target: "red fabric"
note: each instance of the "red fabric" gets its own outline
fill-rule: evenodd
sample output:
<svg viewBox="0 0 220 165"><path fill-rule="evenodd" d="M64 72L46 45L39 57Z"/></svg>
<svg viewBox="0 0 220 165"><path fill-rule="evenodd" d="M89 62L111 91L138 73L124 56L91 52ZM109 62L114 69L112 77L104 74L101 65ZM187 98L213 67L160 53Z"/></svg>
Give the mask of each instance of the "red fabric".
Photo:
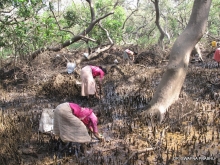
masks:
<svg viewBox="0 0 220 165"><path fill-rule="evenodd" d="M102 70L103 69L98 68L100 67L94 66L90 66L92 70L92 73L93 77L100 76L100 82L102 80L105 74Z"/></svg>
<svg viewBox="0 0 220 165"><path fill-rule="evenodd" d="M214 55L213 59L218 62L220 62L220 48L217 48Z"/></svg>
<svg viewBox="0 0 220 165"><path fill-rule="evenodd" d="M80 107L78 104L73 103L69 103L70 107L72 110L73 114L81 120L86 126L86 127L91 129L92 127L93 132L97 133L98 131L97 125L98 121L97 117L94 115L96 114L94 114L92 109Z"/></svg>

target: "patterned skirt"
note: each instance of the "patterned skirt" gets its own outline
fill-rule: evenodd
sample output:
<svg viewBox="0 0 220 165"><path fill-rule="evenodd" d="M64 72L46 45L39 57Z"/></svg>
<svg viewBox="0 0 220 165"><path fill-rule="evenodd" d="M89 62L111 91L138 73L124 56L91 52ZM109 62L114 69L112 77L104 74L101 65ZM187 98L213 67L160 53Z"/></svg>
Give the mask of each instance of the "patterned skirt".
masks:
<svg viewBox="0 0 220 165"><path fill-rule="evenodd" d="M55 108L54 114L53 133L59 136L63 142L73 142L84 143L89 142L91 141L91 137L89 136L88 131L86 127L83 122L79 119L73 114L71 109L69 105L69 103L63 103L59 105Z"/></svg>

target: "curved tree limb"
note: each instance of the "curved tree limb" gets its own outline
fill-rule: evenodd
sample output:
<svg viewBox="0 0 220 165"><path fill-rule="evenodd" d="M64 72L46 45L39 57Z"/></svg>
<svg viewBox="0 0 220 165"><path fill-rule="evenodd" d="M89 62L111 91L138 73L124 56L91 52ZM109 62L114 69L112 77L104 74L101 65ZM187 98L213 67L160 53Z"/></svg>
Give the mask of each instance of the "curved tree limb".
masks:
<svg viewBox="0 0 220 165"><path fill-rule="evenodd" d="M94 19L95 20L96 15L95 17L94 5L92 0L86 0L89 4L90 8L91 18L91 23Z"/></svg>
<svg viewBox="0 0 220 165"><path fill-rule="evenodd" d="M100 24L98 24L101 29L105 31L106 35L107 36L110 43L111 44L109 44L105 46L101 49L100 48L100 44L98 48L95 52L94 52L90 54L90 52L89 53L90 55L86 58L84 56L80 58L75 62L78 64L80 63L84 60L89 60L96 56L100 53L105 51L111 48L114 44L114 43L110 36L108 31L102 26L101 22L98 23Z"/></svg>
<svg viewBox="0 0 220 165"><path fill-rule="evenodd" d="M108 31L104 28L103 27L100 21L99 24L98 24L100 28L104 31L105 31L106 34L109 41L112 46L114 43L110 36Z"/></svg>
<svg viewBox="0 0 220 165"><path fill-rule="evenodd" d="M83 40L84 39L88 41L97 42L97 41L91 38L81 35L80 38L81 36Z"/></svg>
<svg viewBox="0 0 220 165"><path fill-rule="evenodd" d="M0 10L0 13L10 13L16 8L14 7L8 10Z"/></svg>
<svg viewBox="0 0 220 165"><path fill-rule="evenodd" d="M149 103L145 111L140 114L140 117L145 120L150 117L161 121L163 117L169 106L178 100L180 92L186 76L190 58L190 55L193 49L196 44L202 37L205 32L207 22L211 4L212 0L194 0L193 8L188 25L185 29L180 35L175 42L171 50L169 62L166 70L162 77L161 81L152 99Z"/></svg>
<svg viewBox="0 0 220 165"><path fill-rule="evenodd" d="M133 10L125 20L123 24L122 29L124 29L126 23L131 16L137 11L138 11L138 9L134 9L136 10Z"/></svg>
<svg viewBox="0 0 220 165"><path fill-rule="evenodd" d="M100 48L100 47L94 52L87 57L87 58L83 56L80 58L76 60L76 64L80 64L81 62L85 60L89 60L96 56L100 53L106 51L112 47L112 45L107 45L101 49Z"/></svg>
<svg viewBox="0 0 220 165"><path fill-rule="evenodd" d="M124 29L126 23L131 16L137 11L138 11L139 4L139 0L137 0L137 8L131 12L125 20L123 24L122 29Z"/></svg>
<svg viewBox="0 0 220 165"><path fill-rule="evenodd" d="M51 11L56 22L60 31L64 31L72 34L73 36L74 34L74 33L68 30L66 30L62 29L58 21L57 20L57 19L52 8L51 3L49 3L49 5L50 11Z"/></svg>
<svg viewBox="0 0 220 165"><path fill-rule="evenodd" d="M98 49L94 52L91 54L90 53L89 51L90 56L89 54L89 57L85 58L86 57L80 57L82 58L78 59L76 63L77 63L77 64L82 62L82 61L86 59L86 60L90 60L92 58L96 56L100 53L105 51L111 48L114 44L114 43L110 36L108 31L102 26L101 22L98 23L98 24L100 28L104 31L105 31L107 37L110 43L107 45L106 45L101 49L100 50L101 45L99 45Z"/></svg>
<svg viewBox="0 0 220 165"><path fill-rule="evenodd" d="M153 2L155 7L156 13L156 19L155 23L157 27L160 32L160 36L158 41L158 45L162 48L163 48L163 40L166 34L162 28L161 28L159 20L160 20L160 16L159 5L159 0L152 1L152 0L151 1Z"/></svg>

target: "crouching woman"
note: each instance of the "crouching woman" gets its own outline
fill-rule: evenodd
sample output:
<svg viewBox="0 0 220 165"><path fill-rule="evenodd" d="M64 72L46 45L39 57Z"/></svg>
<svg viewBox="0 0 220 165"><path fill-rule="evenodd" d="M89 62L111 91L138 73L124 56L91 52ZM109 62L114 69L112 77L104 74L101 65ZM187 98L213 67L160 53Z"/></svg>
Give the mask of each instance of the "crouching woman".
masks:
<svg viewBox="0 0 220 165"><path fill-rule="evenodd" d="M54 117L53 130L54 134L59 136L63 142L74 142L83 143L90 142L91 138L88 133L88 129L93 133L96 138L102 141L105 139L98 133L98 128L97 126L98 120L92 109L81 107L77 104L73 103L70 103L66 102L68 103L63 103L57 106L54 112Z"/></svg>

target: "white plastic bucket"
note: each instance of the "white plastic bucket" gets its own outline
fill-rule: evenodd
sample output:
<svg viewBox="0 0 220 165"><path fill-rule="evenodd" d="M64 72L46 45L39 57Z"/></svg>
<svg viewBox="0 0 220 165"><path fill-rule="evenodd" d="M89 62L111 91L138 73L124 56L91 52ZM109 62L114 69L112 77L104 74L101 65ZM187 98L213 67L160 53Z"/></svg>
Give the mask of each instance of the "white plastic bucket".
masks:
<svg viewBox="0 0 220 165"><path fill-rule="evenodd" d="M67 71L69 74L73 72L76 66L76 65L77 64L73 63L68 62L67 65Z"/></svg>

